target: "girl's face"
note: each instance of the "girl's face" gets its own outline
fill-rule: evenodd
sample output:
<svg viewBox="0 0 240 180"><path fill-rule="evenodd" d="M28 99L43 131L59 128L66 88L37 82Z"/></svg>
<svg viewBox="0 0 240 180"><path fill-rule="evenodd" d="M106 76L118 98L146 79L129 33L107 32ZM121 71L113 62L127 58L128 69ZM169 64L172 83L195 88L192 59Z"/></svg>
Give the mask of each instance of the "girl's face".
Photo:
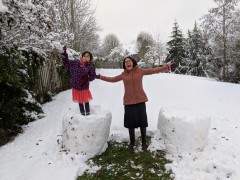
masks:
<svg viewBox="0 0 240 180"><path fill-rule="evenodd" d="M133 63L131 59L127 58L125 60L125 66L127 70L131 70L133 67Z"/></svg>
<svg viewBox="0 0 240 180"><path fill-rule="evenodd" d="M90 60L90 55L87 53L83 55L85 56L82 57L83 62L86 63L84 62L89 62Z"/></svg>

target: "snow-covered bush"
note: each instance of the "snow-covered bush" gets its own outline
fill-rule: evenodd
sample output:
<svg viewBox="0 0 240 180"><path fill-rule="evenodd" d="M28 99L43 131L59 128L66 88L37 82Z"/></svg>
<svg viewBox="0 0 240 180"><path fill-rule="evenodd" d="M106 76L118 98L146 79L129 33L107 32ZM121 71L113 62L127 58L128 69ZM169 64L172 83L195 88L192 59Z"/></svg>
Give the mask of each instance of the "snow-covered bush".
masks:
<svg viewBox="0 0 240 180"><path fill-rule="evenodd" d="M32 97L30 93L26 88L31 85L31 77L29 77L26 71L23 67L24 63L18 63L24 61L24 57L19 50L15 47L10 48L4 47L0 52L0 70L1 74L0 75L0 90L1 88L0 95L0 128L9 128L21 125L26 124L31 121L35 120L37 115L42 112L41 108L38 104ZM21 60L23 61L16 61L16 59Z"/></svg>

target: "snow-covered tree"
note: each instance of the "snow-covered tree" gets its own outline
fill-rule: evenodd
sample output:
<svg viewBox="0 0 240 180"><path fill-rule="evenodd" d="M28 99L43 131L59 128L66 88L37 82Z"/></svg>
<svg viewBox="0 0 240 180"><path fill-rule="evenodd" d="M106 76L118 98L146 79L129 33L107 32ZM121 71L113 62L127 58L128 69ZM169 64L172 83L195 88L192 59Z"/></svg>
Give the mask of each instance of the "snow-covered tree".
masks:
<svg viewBox="0 0 240 180"><path fill-rule="evenodd" d="M210 9L208 13L203 18L202 26L205 32L208 36L208 37L212 42L213 51L216 58L218 59L219 63L215 63L220 65L219 66L219 79L223 80L224 81L228 81L229 79L229 70L232 71L231 65L232 61L231 56L232 58L231 51L231 44L233 41L231 40L231 36L236 33L233 31L240 31L236 29L232 27L236 26L236 23L240 24L237 21L236 10L238 2L238 0L214 0L215 4L216 2L216 7Z"/></svg>
<svg viewBox="0 0 240 180"><path fill-rule="evenodd" d="M163 40L161 36L160 31L156 30L158 31L154 32L154 37L153 35L154 41L155 43L151 46L150 46L148 51L145 55L144 57L145 61L149 60L153 67L154 66L158 66L163 64L165 60L166 56L165 57L166 51L166 44Z"/></svg>
<svg viewBox="0 0 240 180"><path fill-rule="evenodd" d="M194 27L192 31L188 31L188 36L186 39L186 57L187 58L183 59L183 65L184 63L186 68L185 70L187 75L204 76L209 76L207 71L211 70L210 69L207 65L208 65L209 61L212 60L211 49L207 41L203 39L202 33L196 22L195 21Z"/></svg>
<svg viewBox="0 0 240 180"><path fill-rule="evenodd" d="M99 35L97 34L98 30L94 16L94 12L91 8L90 0L77 1L49 0L10 0L0 0L0 53L1 61L0 66L1 72L0 76L1 94L1 105L0 110L13 108L14 109L20 109L12 116L12 122L18 125L27 122L30 116L29 104L24 102L32 102L36 99L43 103L51 99L51 94L57 93L63 89L67 73L63 68L59 55L59 51L61 50L63 45L76 45L76 50L88 50L92 51L98 49ZM13 95L9 91L16 92L17 89L18 93L10 104L4 101L8 99ZM1 120L10 115L10 111L6 111L4 118L0 117ZM22 117L21 122L13 122L20 116ZM66 22L64 18L68 18ZM17 106L21 103L21 107ZM74 6L75 4L80 6ZM8 74L8 72L14 72Z"/></svg>
<svg viewBox="0 0 240 180"><path fill-rule="evenodd" d="M3 0L4 6L8 7L8 11L1 15L1 26L2 24L1 33L1 42L6 45L16 45L19 47L23 47L28 49L34 47L39 53L48 52L57 47L57 44L59 47L60 33L55 31L54 26L49 13L51 8L52 10L54 5L53 1L40 1L42 0L30 2L25 3L14 0L9 1L7 0Z"/></svg>
<svg viewBox="0 0 240 180"><path fill-rule="evenodd" d="M230 56L229 71L229 81L237 83L240 83L240 8L239 10L238 8L234 14L235 17L232 19L234 20L233 25L231 28L232 33L230 37L230 42L232 42L228 44L230 45L229 52Z"/></svg>
<svg viewBox="0 0 240 180"><path fill-rule="evenodd" d="M113 49L120 46L120 41L116 35L114 34L109 34L105 36L103 40L102 47L102 55L105 57L109 56L109 55Z"/></svg>
<svg viewBox="0 0 240 180"><path fill-rule="evenodd" d="M108 60L111 61L122 61L124 56L124 52L122 47L120 44L120 46L113 48L108 56Z"/></svg>
<svg viewBox="0 0 240 180"><path fill-rule="evenodd" d="M150 47L154 46L155 42L154 39L151 34L150 34L146 32L140 32L137 37L136 44L136 48L139 56L143 59L146 53L149 51Z"/></svg>
<svg viewBox="0 0 240 180"><path fill-rule="evenodd" d="M4 121L8 118L12 120L7 124L1 123L1 125L8 126L22 125L34 119L31 115L31 113L39 111L39 106L35 104L35 99L40 94L39 92L43 89L43 85L49 88L44 92L48 92L50 86L48 82L52 82L51 75L54 71L48 70L49 73L45 73L46 71L45 65L48 64L48 60L55 61L58 56L58 52L54 59L52 55L55 49L61 48L60 41L61 37L60 30L55 32L54 24L51 19L51 13L55 12L53 1L24 1L10 0L12 1L3 0L2 2L6 10L0 12L0 56L1 62L0 66L1 70L0 78L1 90L1 109L3 113L1 113L2 117L0 119ZM56 65L52 66L56 70ZM41 70L45 67L45 72ZM8 111L8 109L12 109L12 111ZM48 80L44 82L43 80Z"/></svg>
<svg viewBox="0 0 240 180"><path fill-rule="evenodd" d="M26 57L22 55L22 52L18 50L17 46L10 47L6 46L1 46L0 51L0 129L4 128L8 128L19 127L19 126L35 120L38 114L42 112L40 105L35 101L30 92L29 88L32 84L32 80L26 70L27 65L21 62L26 62ZM25 55L32 55L34 59L34 53L28 53ZM37 54L36 58L40 58ZM39 59L39 64L41 61ZM35 63L32 64L36 65Z"/></svg>
<svg viewBox="0 0 240 180"><path fill-rule="evenodd" d="M92 52L95 53L99 50L100 40L98 33L101 29L98 25L95 16L95 9L93 8L92 1L94 0L55 0L55 1L59 8L59 12L61 25L61 29L64 29L64 32L69 32L67 33L74 35L69 39L70 43L70 46L77 51L78 51L82 52L87 50Z"/></svg>
<svg viewBox="0 0 240 180"><path fill-rule="evenodd" d="M174 25L172 29L171 35L170 38L171 38L170 41L167 42L167 46L168 54L166 59L166 63L167 62L173 61L181 65L183 65L182 62L185 57L186 57L185 52L185 48L184 50L185 44L185 39L181 30L176 20L175 19Z"/></svg>

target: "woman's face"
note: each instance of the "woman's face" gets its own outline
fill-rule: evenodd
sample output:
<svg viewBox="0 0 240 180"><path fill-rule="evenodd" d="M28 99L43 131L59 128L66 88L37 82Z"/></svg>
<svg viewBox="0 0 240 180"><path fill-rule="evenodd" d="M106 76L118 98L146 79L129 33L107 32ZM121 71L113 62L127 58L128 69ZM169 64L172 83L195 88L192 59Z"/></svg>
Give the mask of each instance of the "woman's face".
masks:
<svg viewBox="0 0 240 180"><path fill-rule="evenodd" d="M131 59L127 58L125 60L125 66L127 70L131 70L133 67L133 63Z"/></svg>
<svg viewBox="0 0 240 180"><path fill-rule="evenodd" d="M90 55L87 53L83 55L85 56L82 57L83 62L86 63L84 62L89 62L90 60Z"/></svg>

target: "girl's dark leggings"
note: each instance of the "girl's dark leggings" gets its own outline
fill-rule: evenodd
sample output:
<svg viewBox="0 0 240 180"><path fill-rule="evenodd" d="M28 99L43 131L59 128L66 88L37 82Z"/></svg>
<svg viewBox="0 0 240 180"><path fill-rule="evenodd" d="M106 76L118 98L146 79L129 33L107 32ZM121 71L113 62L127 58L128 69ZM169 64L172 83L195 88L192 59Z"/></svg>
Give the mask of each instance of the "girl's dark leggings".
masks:
<svg viewBox="0 0 240 180"><path fill-rule="evenodd" d="M79 103L79 106L81 114L85 114L86 112L86 114L90 113L90 109L89 102L85 102L87 103Z"/></svg>

